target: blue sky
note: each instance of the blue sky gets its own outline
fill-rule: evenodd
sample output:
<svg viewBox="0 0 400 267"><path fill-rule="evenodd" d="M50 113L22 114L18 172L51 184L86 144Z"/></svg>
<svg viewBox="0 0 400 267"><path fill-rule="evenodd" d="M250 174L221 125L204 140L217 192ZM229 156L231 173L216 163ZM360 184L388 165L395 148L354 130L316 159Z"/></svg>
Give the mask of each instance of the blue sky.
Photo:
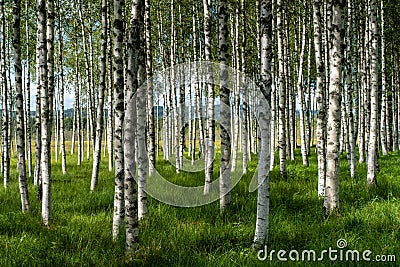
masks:
<svg viewBox="0 0 400 267"><path fill-rule="evenodd" d="M35 83L31 83L30 102L30 107L31 111L35 111L36 109L36 85ZM72 91L71 93L65 92L65 96L64 101L65 109L68 109L73 108L74 98L74 94Z"/></svg>

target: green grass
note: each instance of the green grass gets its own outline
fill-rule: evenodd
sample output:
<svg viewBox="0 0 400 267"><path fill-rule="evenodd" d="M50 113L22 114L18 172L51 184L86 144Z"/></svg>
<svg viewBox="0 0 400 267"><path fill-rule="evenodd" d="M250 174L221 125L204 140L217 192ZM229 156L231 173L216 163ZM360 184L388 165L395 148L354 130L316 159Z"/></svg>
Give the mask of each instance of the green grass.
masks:
<svg viewBox="0 0 400 267"><path fill-rule="evenodd" d="M53 217L50 227L45 227L41 224L40 205L36 197L36 189L29 178L29 190L32 209L29 214L21 214L16 169L16 158L12 158L11 179L8 189L0 188L0 266L271 266L306 266L312 264L305 262L258 261L256 253L250 250L254 233L257 192L249 193L248 187L256 166L256 157L250 162L248 175L244 176L232 192L232 202L225 214L220 215L217 202L205 206L193 208L179 208L166 205L150 198L148 217L140 222L140 251L132 261L124 257L124 239L116 243L111 242L111 230L113 203L113 174L107 171L108 162L104 157L100 170L99 184L94 193L89 193L92 162L85 160L81 166L76 166L76 157L68 155L68 174L62 176L60 162L53 164ZM371 250L375 254L396 254L400 262L400 185L399 181L400 167L400 155L394 154L380 158L381 171L378 176L379 188L367 188L365 164L357 164L357 178L350 179L346 157L341 157L340 190L340 208L341 216L322 221L322 203L317 196L317 169L315 153L310 157L310 167L304 168L301 164L301 157L297 153L296 161L288 163L288 179L280 179L278 166L271 173L271 197L268 250L296 250L313 249L319 252L330 247L336 248L336 241L341 238L347 239L348 249ZM193 174L182 173L177 175L174 168L167 161L159 160L158 170L175 183L189 186L202 184L204 172ZM396 266L394 262L386 264L324 261L313 263L313 266ZM218 165L214 170L214 177L218 176Z"/></svg>

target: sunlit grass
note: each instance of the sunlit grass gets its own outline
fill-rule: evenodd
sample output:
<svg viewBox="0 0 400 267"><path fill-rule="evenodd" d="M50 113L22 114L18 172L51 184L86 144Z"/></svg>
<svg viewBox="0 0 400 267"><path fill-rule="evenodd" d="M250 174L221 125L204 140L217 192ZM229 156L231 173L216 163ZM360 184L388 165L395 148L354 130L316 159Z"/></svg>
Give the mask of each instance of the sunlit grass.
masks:
<svg viewBox="0 0 400 267"><path fill-rule="evenodd" d="M16 156L11 160L11 179L9 187L0 189L0 266L133 266L284 266L288 265L277 260L264 262L259 261L255 252L250 249L254 231L257 192L248 193L248 186L257 165L255 154L249 166L249 171L232 191L232 204L221 216L216 202L198 208L176 208L149 198L149 215L140 224L140 250L133 262L124 259L124 240L114 244L111 240L114 174L108 171L107 157L102 157L98 186L93 194L89 193L92 162L85 159L80 166L76 166L76 155L70 156L70 142L67 146L67 175L62 175L60 157L58 163L53 162L53 218L48 228L41 224L40 204L36 196L37 190L33 185L33 178L29 177L29 189L31 204L31 213L21 214L16 168ZM394 154L380 158L380 172L378 176L379 188L366 187L366 164L357 164L357 175L355 179L350 179L346 157L341 156L340 189L340 217L322 221L322 202L317 196L317 170L315 153L310 157L310 167L304 169L298 149L295 162L288 162L288 179L280 179L278 166L271 173L271 204L268 248L272 250L311 249L318 251L331 247L336 249L336 241L341 238L347 239L349 249L370 250L375 254L397 254L400 250L400 206L398 202L400 198L400 155ZM175 174L175 168L167 161L160 159L157 166L159 172L175 183L188 186L202 185L204 172ZM313 264L319 266L356 266L356 263L327 261ZM214 180L219 174L218 160L214 169ZM305 266L305 262L288 262L292 265ZM358 266L365 266L365 262L360 262ZM395 266L393 262L386 266Z"/></svg>

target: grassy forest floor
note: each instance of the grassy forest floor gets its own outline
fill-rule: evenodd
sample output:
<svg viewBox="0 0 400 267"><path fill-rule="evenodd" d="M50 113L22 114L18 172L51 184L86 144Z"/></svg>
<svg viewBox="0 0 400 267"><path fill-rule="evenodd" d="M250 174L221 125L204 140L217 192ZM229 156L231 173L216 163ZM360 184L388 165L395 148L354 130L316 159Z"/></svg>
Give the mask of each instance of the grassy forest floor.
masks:
<svg viewBox="0 0 400 267"><path fill-rule="evenodd" d="M357 164L357 175L356 179L350 179L346 157L341 157L340 190L340 208L341 216L322 221L322 203L317 196L317 170L316 155L312 154L309 168L302 167L301 158L297 150L296 161L288 163L288 176L286 180L280 178L278 166L271 173L269 250L300 250L311 250L317 251L317 257L323 249L337 249L337 239L347 240L347 249L362 251L372 250L371 258L378 254L397 255L397 263L357 262L329 261L327 256L323 262L281 262L276 259L263 261L257 260L257 253L250 250L255 228L257 192L249 193L248 186L257 165L255 155L249 166L249 172L232 191L232 203L224 215L220 215L218 202L195 208L176 208L149 198L149 215L140 224L140 251L135 260L131 261L124 258L124 240L116 244L111 241L111 232L113 201L113 173L108 172L106 157L101 160L99 184L94 194L89 192L92 162L85 160L81 166L76 166L76 156L68 155L67 175L61 175L61 162L53 163L53 218L49 229L41 224L40 204L36 197L37 189L33 187L33 180L29 179L29 189L31 204L31 212L25 215L21 213L16 167L16 157L12 158L10 186L6 189L0 187L0 266L195 266L383 266L400 266L400 154L393 154L380 158L379 188L366 188L366 164ZM204 173L176 175L168 162L160 161L158 168L166 177L174 177L174 182L182 182L188 185L202 184ZM215 167L215 174L217 178L219 168Z"/></svg>

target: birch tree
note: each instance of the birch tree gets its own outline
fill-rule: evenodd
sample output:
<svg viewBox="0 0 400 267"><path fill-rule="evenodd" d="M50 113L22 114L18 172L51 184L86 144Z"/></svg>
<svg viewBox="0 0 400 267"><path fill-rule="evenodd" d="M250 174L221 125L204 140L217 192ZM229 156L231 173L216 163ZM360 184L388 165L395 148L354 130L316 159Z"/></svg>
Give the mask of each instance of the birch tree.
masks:
<svg viewBox="0 0 400 267"><path fill-rule="evenodd" d="M38 0L37 3L38 29L38 51L39 53L38 58L39 78L39 82L37 90L40 92L40 98L41 140L40 171L40 175L42 190L42 217L44 225L48 226L49 222L52 205L51 193L50 160L51 160L50 153L50 125L49 96L48 79L47 72L48 74L47 49L47 23L46 4L44 0ZM52 12L52 6L49 1L50 5L47 6L48 12Z"/></svg>
<svg viewBox="0 0 400 267"><path fill-rule="evenodd" d="M180 147L179 142L180 144L179 133L179 114L177 104L176 85L175 60L175 42L176 38L175 21L175 9L174 0L171 0L171 29L170 52L170 102L172 102L172 110L174 119L171 121L173 125L173 131L174 133L173 140L175 151L175 163L176 173L180 173Z"/></svg>
<svg viewBox="0 0 400 267"><path fill-rule="evenodd" d="M341 117L341 95L343 83L342 80L342 69L344 29L343 20L344 0L340 0L332 3L331 21L329 24L329 35L330 43L329 60L330 64L329 99L329 103L327 127L328 131L327 130L326 178L325 193L323 209L324 216L327 216L333 213L339 215L339 176L340 146L339 142Z"/></svg>
<svg viewBox="0 0 400 267"><path fill-rule="evenodd" d="M279 146L280 170L281 177L287 177L286 166L286 129L286 119L285 115L286 105L286 94L285 75L285 71L283 51L284 50L283 43L284 35L285 37L283 26L283 9L281 0L277 0L277 10L276 15L278 47L278 55L279 87L280 92L279 99L279 138L278 142Z"/></svg>
<svg viewBox="0 0 400 267"><path fill-rule="evenodd" d="M230 185L230 166L231 144L231 139L230 135L231 129L230 116L231 118L230 106L229 91L228 87L230 82L229 79L229 74L227 65L229 56L228 51L228 35L229 37L228 27L227 0L219 0L218 11L218 22L219 26L218 37L218 57L220 65L219 73L220 77L221 120L221 127L220 131L221 143L221 152L220 175L220 209L222 213L231 200Z"/></svg>
<svg viewBox="0 0 400 267"><path fill-rule="evenodd" d="M51 126L52 128L54 114L53 113L53 101L55 93L54 60L54 29L55 19L54 4L54 0L49 0L45 3L47 4L46 8L47 12L46 28L47 54L47 77L48 81L49 115L49 126L50 128L49 131L51 135ZM51 138L48 140L50 145Z"/></svg>
<svg viewBox="0 0 400 267"><path fill-rule="evenodd" d="M356 169L356 158L355 149L356 141L354 116L353 107L353 98L356 98L355 105L357 105L357 99L354 88L353 77L353 70L352 72L353 64L353 47L353 36L354 32L352 32L354 19L353 16L353 11L354 7L353 5L353 1L348 1L348 7L347 5L348 13L347 31L346 54L346 80L345 78L347 92L347 96L342 97L347 97L346 102L346 112L348 115L348 123L349 127L348 132L349 153L348 158L350 169L350 175L353 179L355 177ZM355 113L356 117L359 114Z"/></svg>
<svg viewBox="0 0 400 267"><path fill-rule="evenodd" d="M271 155L268 137L270 125L268 121L265 121L267 109L267 105L260 105L260 121L260 131L261 139L259 145L258 170L258 189L257 204L256 227L253 242L253 247L256 249L260 249L268 240L269 203L269 162ZM271 99L271 87L273 80L271 69L272 67L273 49L272 26L273 15L272 0L261 0L259 8L260 16L260 90L263 94L261 97L265 98L268 103Z"/></svg>
<svg viewBox="0 0 400 267"><path fill-rule="evenodd" d="M139 84L138 77L138 59L140 51L143 50L140 36L143 22L143 14L141 9L144 8L144 1L140 0L135 0L132 2L130 27L127 51L128 55L127 70L127 88L125 94L127 99L126 106L126 115L124 119L124 162L125 196L126 218L126 240L127 250L133 252L138 248L138 202L135 177L136 177L136 165L135 160L136 146L135 142L136 136L137 121L136 114L136 101L140 101L135 95L138 89ZM143 108L145 107L145 98L140 100ZM143 143L140 143L138 138L138 149L142 149ZM144 86L140 90L145 91ZM141 128L146 124L143 122ZM141 93L142 98L145 95ZM144 131L144 128L139 131ZM144 59L142 54L142 61Z"/></svg>
<svg viewBox="0 0 400 267"><path fill-rule="evenodd" d="M106 74L107 70L106 68L107 46L107 37L108 33L107 31L108 27L107 22L107 0L102 0L101 8L102 12L102 28L101 39L102 41L101 46L100 69L100 76L98 92L98 99L97 110L96 123L95 146L93 161L93 167L92 172L91 185L90 190L93 191L98 183L98 176L100 163L101 153L101 146L104 123L103 109L104 107L104 96L106 89Z"/></svg>
<svg viewBox="0 0 400 267"><path fill-rule="evenodd" d="M244 84L243 93L243 122L242 139L243 161L243 174L247 174L247 168L249 159L250 159L251 155L249 147L250 142L249 141L249 112L248 101L249 103L248 90L246 84ZM246 31L245 0L240 0L240 4L242 20L241 19L242 25L242 33L241 54L241 70L244 75L246 72ZM240 82L245 83L245 80Z"/></svg>
<svg viewBox="0 0 400 267"><path fill-rule="evenodd" d="M313 5L313 15L314 35L315 57L316 61L317 79L316 97L317 107L317 127L316 131L317 141L317 150L318 172L318 196L323 197L325 193L326 162L325 154L326 146L326 140L325 138L326 134L325 119L326 115L325 110L325 98L326 100L325 91L326 93L325 84L325 63L323 55L324 53L322 41L322 17L321 10L323 2L319 0L314 0Z"/></svg>
<svg viewBox="0 0 400 267"><path fill-rule="evenodd" d="M306 148L305 123L305 112L304 110L305 104L303 86L303 67L305 48L306 27L305 20L305 16L303 16L302 22L301 45L300 60L298 66L297 92L299 100L299 104L300 108L299 107L300 123L299 121L300 127L301 150L303 166L308 166L308 157Z"/></svg>
<svg viewBox="0 0 400 267"><path fill-rule="evenodd" d="M233 107L234 111L233 115L232 146L232 157L231 170L235 172L238 151L239 137L240 101L240 74L239 59L238 61L239 55L239 2L237 2L235 10L235 23L231 22L231 36L234 36L232 43L232 64L233 68L236 72L236 79L237 80L233 81L234 87L233 95L234 101ZM234 23L235 27L232 27ZM244 157L242 161L245 161Z"/></svg>
<svg viewBox="0 0 400 267"><path fill-rule="evenodd" d="M387 149L388 151L387 142L388 136L387 132L390 127L387 127L388 123L387 121L389 113L387 100L388 94L386 87L386 70L385 47L385 41L384 28L385 24L384 13L384 0L380 1L381 8L380 8L381 34L381 61L382 83L382 96L381 119L380 132L381 144L382 154L387 156Z"/></svg>
<svg viewBox="0 0 400 267"><path fill-rule="evenodd" d="M1 29L1 39L3 40L1 43L1 73L3 86L2 99L2 162L3 170L2 168L3 178L3 183L5 188L7 188L9 180L10 172L10 157L8 131L9 133L9 126L8 95L7 73L6 68L7 61L6 60L6 47L5 43L6 37L6 24L4 6L4 0L0 0Z"/></svg>
<svg viewBox="0 0 400 267"><path fill-rule="evenodd" d="M19 183L20 193L21 197L22 211L24 213L29 211L30 207L26 174L25 157L25 144L24 121L24 115L22 79L21 49L21 36L20 32L21 16L20 17L21 9L21 0L17 0L13 2L13 39L14 57L15 79L16 98L17 118L17 139L18 161Z"/></svg>
<svg viewBox="0 0 400 267"><path fill-rule="evenodd" d="M206 87L208 95L207 116L206 126L205 165L206 166L205 173L205 179L204 194L208 194L210 189L210 185L212 180L213 168L214 147L215 133L214 108L214 91L212 70L208 68L207 73L206 81L207 81ZM211 59L211 13L210 15L211 4L210 0L203 0L204 16L204 57L206 61L210 61Z"/></svg>
<svg viewBox="0 0 400 267"><path fill-rule="evenodd" d="M124 110L124 87L123 64L123 58L122 49L124 33L124 18L123 18L125 2L124 0L113 0L114 10L113 33L114 38L113 43L113 66L114 71L113 76L114 80L115 112L115 139L114 143L115 147L115 184L114 201L113 224L112 234L114 242L116 241L123 223L125 213L124 204L124 160L123 139L122 130L123 132Z"/></svg>
<svg viewBox="0 0 400 267"><path fill-rule="evenodd" d="M62 30L61 11L61 7L60 0L57 1L58 11L58 58L60 82L59 90L60 98L60 143L61 157L62 173L65 174L66 172L66 161L65 142L65 138L64 121L65 117L64 110L65 106L64 105L65 94L64 89L64 75L63 52L63 45Z"/></svg>
<svg viewBox="0 0 400 267"><path fill-rule="evenodd" d="M112 50L113 45L112 43L111 34L107 34L107 48L108 46L107 52L108 62L109 62L107 71L108 73L108 80L107 103L107 137L108 159L108 169L110 172L113 170L114 156L114 126L115 122L114 113L114 104L113 106L114 96L113 78L112 61L113 63ZM107 16L108 28L107 32L111 33L111 16ZM110 4L107 4L107 14L110 14Z"/></svg>
<svg viewBox="0 0 400 267"><path fill-rule="evenodd" d="M148 81L147 86L147 104L148 110L147 119L148 131L147 129L148 151L148 158L151 163L149 166L149 175L152 175L154 173L156 164L155 155L155 138L154 115L154 111L153 104L154 100L152 83ZM151 6L150 4L150 0L145 0L145 29L146 51L146 80L149 81L153 75L152 71L152 52L151 31L151 27L150 10Z"/></svg>
<svg viewBox="0 0 400 267"><path fill-rule="evenodd" d="M378 64L377 60L378 56L378 48L377 44L378 38L377 11L377 4L376 0L370 0L369 4L370 12L369 28L370 38L369 44L370 56L370 74L371 100L370 105L371 103L369 141L368 145L367 172L367 185L377 185L376 174L377 170L376 169L377 154L376 150L377 142L377 134L378 126L377 122L378 102Z"/></svg>
<svg viewBox="0 0 400 267"><path fill-rule="evenodd" d="M30 114L30 86L31 82L30 67L30 50L29 52L30 44L30 39L29 35L30 31L29 26L29 13L30 1L26 0L25 3L26 16L25 17L26 44L26 86L25 90L26 94L26 111L25 109L26 117L25 123L26 125L26 131L27 149L28 171L29 178L32 174L32 150L31 137Z"/></svg>
<svg viewBox="0 0 400 267"><path fill-rule="evenodd" d="M138 40L136 41L137 59L137 73L138 89L136 102L137 112L137 131L136 135L137 143L137 155L138 173L137 171L138 179L138 218L142 220L148 212L147 201L147 180L148 160L148 156L146 152L146 120L142 119L146 117L146 100L147 102L146 94L148 87L144 84L146 76L146 62L145 39L144 11L145 5L144 0L140 0L137 7L138 17Z"/></svg>

